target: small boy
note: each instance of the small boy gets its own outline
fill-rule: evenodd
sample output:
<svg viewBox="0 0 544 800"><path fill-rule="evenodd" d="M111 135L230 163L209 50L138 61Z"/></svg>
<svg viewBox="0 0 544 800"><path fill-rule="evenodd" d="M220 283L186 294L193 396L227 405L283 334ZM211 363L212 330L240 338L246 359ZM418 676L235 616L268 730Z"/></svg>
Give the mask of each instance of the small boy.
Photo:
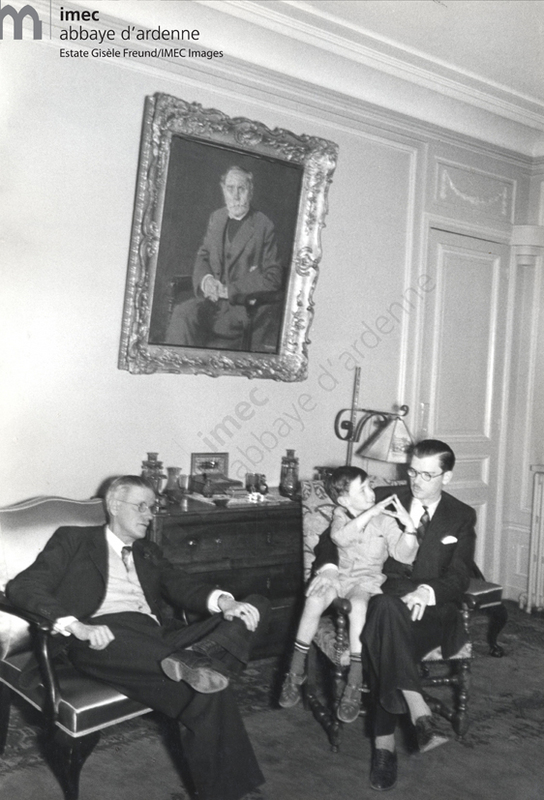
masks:
<svg viewBox="0 0 544 800"><path fill-rule="evenodd" d="M290 669L284 681L279 701L280 706L287 708L296 705L300 698L300 686L306 681L305 668L309 648L318 628L320 617L336 597L340 596L350 600L352 608L349 617L350 664L347 682L337 712L339 720L352 723L359 714L363 682L361 633L365 622L368 602L372 595L381 593L381 586L386 578L381 569L388 556L407 564L413 563L418 547L416 531L409 514L394 494L375 505L375 495L365 471L356 467L338 467L332 474L328 483L328 493L335 504L329 532L339 551L338 577L335 585L331 583L325 590L315 591L316 578L311 581L306 592L306 601L297 632ZM397 520L404 528L404 533L399 527Z"/></svg>

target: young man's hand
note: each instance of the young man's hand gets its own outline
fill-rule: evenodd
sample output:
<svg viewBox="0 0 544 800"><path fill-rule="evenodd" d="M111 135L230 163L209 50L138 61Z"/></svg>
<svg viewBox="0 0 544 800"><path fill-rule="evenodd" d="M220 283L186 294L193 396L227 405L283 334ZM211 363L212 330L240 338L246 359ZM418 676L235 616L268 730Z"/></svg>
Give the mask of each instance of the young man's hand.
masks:
<svg viewBox="0 0 544 800"><path fill-rule="evenodd" d="M424 586L419 586L416 590L400 598L407 606L411 612L411 617L412 621L418 621L422 619L426 608L429 604L431 599L430 593L428 588Z"/></svg>
<svg viewBox="0 0 544 800"><path fill-rule="evenodd" d="M313 595L322 597L329 593L332 588L338 596L339 592L338 569L332 568L330 569L324 569L317 574L312 580L306 590L306 596L310 596Z"/></svg>

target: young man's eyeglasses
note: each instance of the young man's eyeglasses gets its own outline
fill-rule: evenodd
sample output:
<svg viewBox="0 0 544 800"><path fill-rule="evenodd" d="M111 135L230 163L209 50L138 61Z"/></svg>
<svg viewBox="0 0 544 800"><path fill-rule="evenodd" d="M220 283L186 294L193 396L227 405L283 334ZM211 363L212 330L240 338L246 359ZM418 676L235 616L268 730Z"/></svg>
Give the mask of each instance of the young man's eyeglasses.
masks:
<svg viewBox="0 0 544 800"><path fill-rule="evenodd" d="M428 482L432 479L436 478L445 473L444 471L434 474L427 472L420 472L412 468L407 468L407 474L410 478L414 478L419 475L422 479L424 481Z"/></svg>
<svg viewBox="0 0 544 800"><path fill-rule="evenodd" d="M135 503L127 501L122 500L117 497L118 502L130 505L136 507L139 513L147 513L145 512L153 513L152 508L145 502Z"/></svg>

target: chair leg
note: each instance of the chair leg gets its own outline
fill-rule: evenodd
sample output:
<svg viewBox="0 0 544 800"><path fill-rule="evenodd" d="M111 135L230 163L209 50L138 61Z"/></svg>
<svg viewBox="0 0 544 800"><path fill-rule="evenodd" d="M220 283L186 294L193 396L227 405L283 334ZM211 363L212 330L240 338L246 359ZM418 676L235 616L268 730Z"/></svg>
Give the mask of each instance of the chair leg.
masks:
<svg viewBox="0 0 544 800"><path fill-rule="evenodd" d="M463 738L467 732L469 727L468 710L468 694L470 686L471 674L471 665L469 660L462 660L459 664L457 687L457 709L452 721L453 728L459 739Z"/></svg>
<svg viewBox="0 0 544 800"><path fill-rule="evenodd" d="M327 734L332 752L338 752L339 746L340 730L341 724L336 715L336 704L334 704L332 711L321 703L317 695L317 691L315 681L318 665L318 655L314 644L312 645L308 656L308 678L307 682L303 687L305 702L312 712L313 716ZM336 699L336 687L333 691ZM337 678L335 673L335 683Z"/></svg>
<svg viewBox="0 0 544 800"><path fill-rule="evenodd" d="M4 753L7 737L9 724L11 704L11 691L7 685L0 681L0 756Z"/></svg>
<svg viewBox="0 0 544 800"><path fill-rule="evenodd" d="M471 668L469 658L460 661L456 667L457 671L455 675L440 677L431 677L424 680L423 687L453 686L455 703L451 705L446 703L423 690L422 695L433 712L437 713L450 722L458 738L462 739L469 729L468 706L468 696L470 684Z"/></svg>
<svg viewBox="0 0 544 800"><path fill-rule="evenodd" d="M63 731L56 728L53 734L53 739L51 751L51 756L53 769L59 780L65 795L65 800L77 800L79 793L79 780L82 767L88 757L100 739L100 731L78 738L71 737Z"/></svg>
<svg viewBox="0 0 544 800"><path fill-rule="evenodd" d="M504 654L504 650L497 642L498 635L505 626L508 619L508 613L506 608L503 603L485 610L489 620L487 635L487 640L489 647L489 655L496 657L502 657Z"/></svg>

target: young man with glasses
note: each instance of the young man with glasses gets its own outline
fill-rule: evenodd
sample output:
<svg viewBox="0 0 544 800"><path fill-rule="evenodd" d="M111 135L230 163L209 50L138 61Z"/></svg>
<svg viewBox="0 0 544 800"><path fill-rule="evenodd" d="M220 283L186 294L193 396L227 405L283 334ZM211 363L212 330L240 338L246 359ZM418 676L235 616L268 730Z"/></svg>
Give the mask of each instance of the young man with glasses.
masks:
<svg viewBox="0 0 544 800"><path fill-rule="evenodd" d="M239 603L230 594L177 568L163 557L159 547L145 538L155 501L154 488L144 479L133 475L115 479L108 488L105 501L109 523L104 527L67 527L57 530L33 564L10 582L6 589L12 603L54 621L53 648L65 651L76 668L117 688L130 697L179 721L183 753L200 800L240 800L264 781L229 685L229 676L243 670L256 635L267 623L268 601L255 595ZM164 616L164 599L177 609L201 616L202 621L188 625Z"/></svg>
<svg viewBox="0 0 544 800"><path fill-rule="evenodd" d="M389 558L382 569L388 578L382 587L383 594L371 598L362 637L364 652L373 685L373 696L375 701L373 750L370 779L371 787L377 790L391 789L395 784L397 776L395 733L397 715L408 712L415 729L419 750L425 752L448 741L434 729L431 711L422 696L418 665L421 658L439 645L446 658L458 651L465 642L466 638L458 609L473 569L476 515L473 509L443 490L452 479L455 457L451 448L442 441L427 438L414 446L408 472L410 488L396 494L409 513L417 532L419 547L412 565L406 565ZM336 578L337 560L332 543L325 541L316 553L317 584L325 586Z"/></svg>

